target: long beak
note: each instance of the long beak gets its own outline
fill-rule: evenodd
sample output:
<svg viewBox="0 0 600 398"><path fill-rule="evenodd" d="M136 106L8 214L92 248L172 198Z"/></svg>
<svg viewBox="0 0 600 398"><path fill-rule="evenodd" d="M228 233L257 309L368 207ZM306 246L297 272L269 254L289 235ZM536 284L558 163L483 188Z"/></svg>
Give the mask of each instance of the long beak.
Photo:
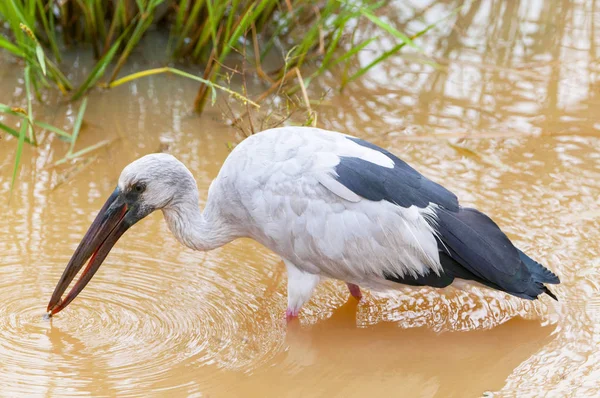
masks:
<svg viewBox="0 0 600 398"><path fill-rule="evenodd" d="M100 211L85 235L69 262L60 279L48 304L48 311L52 316L65 308L86 286L98 269L114 245L131 224L125 221L125 217L128 211L128 206L120 195L118 187L111 195ZM63 300L62 295L84 264L89 259L88 263L75 285Z"/></svg>

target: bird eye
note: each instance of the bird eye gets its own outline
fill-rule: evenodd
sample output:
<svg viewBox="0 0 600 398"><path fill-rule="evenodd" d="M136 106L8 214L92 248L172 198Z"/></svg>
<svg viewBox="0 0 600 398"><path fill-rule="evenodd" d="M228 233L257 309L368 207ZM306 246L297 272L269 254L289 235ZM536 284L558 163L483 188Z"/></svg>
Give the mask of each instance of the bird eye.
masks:
<svg viewBox="0 0 600 398"><path fill-rule="evenodd" d="M140 183L136 183L135 185L134 183L133 190L137 193L142 193L145 189L145 188L144 184Z"/></svg>

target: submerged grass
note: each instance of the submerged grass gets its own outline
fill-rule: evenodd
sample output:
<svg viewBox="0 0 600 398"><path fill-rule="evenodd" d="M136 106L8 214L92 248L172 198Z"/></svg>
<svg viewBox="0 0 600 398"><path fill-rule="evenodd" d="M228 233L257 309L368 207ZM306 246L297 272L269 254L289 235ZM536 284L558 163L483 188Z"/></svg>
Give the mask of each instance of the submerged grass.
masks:
<svg viewBox="0 0 600 398"><path fill-rule="evenodd" d="M45 129L62 137L70 146L66 156L56 164L64 163L107 143L102 143L74 152L87 101L83 99L72 134L35 119L32 104L33 96L41 101L40 90L56 88L76 102L94 87L112 88L141 77L162 73L170 73L197 81L200 85L193 105L196 112L202 112L208 98L215 100L217 89L247 104L258 107L261 100L289 81L299 90L309 111L310 103L306 89L314 78L340 64L349 65L361 51L380 36L375 36L358 43L353 42L354 32L359 21L372 24L383 34L397 41L397 45L368 65L345 78L344 84L349 83L406 46L418 49L413 40L431 27L411 37L377 16L377 11L386 2L367 0L327 0L319 2L312 0L13 0L0 1L0 20L5 26L0 31L0 47L23 61L27 96L27 110L16 112L7 106L0 106L0 111L21 118L20 130L0 122L0 129L18 139L13 182L16 177L24 143L36 145L35 127ZM175 61L186 60L198 65L199 72L195 74L168 67L143 70L119 78L119 73L150 29L166 32L169 36L167 54ZM254 65L249 70L272 86L255 100L217 83L227 62L240 57ZM87 46L93 51L96 61L87 76L77 86L66 77L67 65L62 64L63 50L76 46ZM273 51L285 55L285 62L265 69L262 64ZM348 47L348 37L353 38Z"/></svg>

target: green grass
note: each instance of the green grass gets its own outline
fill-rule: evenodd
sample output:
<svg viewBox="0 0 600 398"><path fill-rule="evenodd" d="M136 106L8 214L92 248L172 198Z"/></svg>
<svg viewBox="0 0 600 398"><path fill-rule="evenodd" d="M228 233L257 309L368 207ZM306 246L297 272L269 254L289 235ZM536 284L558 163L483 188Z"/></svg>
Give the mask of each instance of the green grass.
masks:
<svg viewBox="0 0 600 398"><path fill-rule="evenodd" d="M72 134L34 119L34 104L41 102L40 90L60 90L70 101L78 101L97 86L107 89L153 74L168 73L199 82L199 89L192 108L201 113L210 97L214 103L217 91L221 91L246 104L258 107L258 103L286 83L296 84L292 89L300 90L307 104L306 89L312 81L327 70L352 63L360 52L384 34L398 43L392 49L383 53L371 63L347 76L343 84L348 84L406 46L419 50L413 40L431 28L429 27L411 37L377 16L377 10L386 3L369 0L282 0L65 0L2 0L0 4L0 19L5 28L0 30L0 47L23 61L27 96L27 109L21 112L5 105L0 106L0 111L18 117L21 123L20 129L0 123L0 130L18 138L13 181L16 177L24 144L36 145L36 128L42 128L60 136L71 145L62 163L93 150L95 146L78 151L74 149L85 110L86 100L82 102ZM192 73L169 67L141 70L123 77L118 75L152 26L169 37L166 53L173 61L186 61L197 65L198 73ZM238 60L241 55L250 66L247 73L254 73L272 86L255 100L217 83L223 76L220 71L233 57ZM96 62L77 86L66 77L69 65L62 65L62 53L67 48L92 49ZM355 44L352 29L358 23L372 24L379 32L376 36ZM261 62L273 51L286 54L285 61L266 72Z"/></svg>
<svg viewBox="0 0 600 398"><path fill-rule="evenodd" d="M208 96L219 77L220 70L232 52L245 53L244 43L252 40L249 57L262 72L261 63L265 56L276 44L290 54L286 69L301 68L308 62L317 63L316 76L340 62L350 60L372 40L357 44L344 52L342 36L357 19L366 20L380 28L382 34L388 34L404 45L417 48L410 37L376 16L375 12L384 3L367 0L351 1L330 0L322 2L306 0L114 0L73 0L57 2L53 0L7 0L0 3L0 18L10 29L0 34L0 47L23 59L31 69L31 77L34 87L53 86L77 100L104 78L104 85L109 87L150 28L158 23L169 36L168 54L175 60L189 60L199 64L199 77L203 80L194 107L200 113ZM91 47L97 60L96 65L80 85L75 88L60 68L61 49L74 46L75 41ZM269 79L278 81L284 74L284 68L269 71Z"/></svg>

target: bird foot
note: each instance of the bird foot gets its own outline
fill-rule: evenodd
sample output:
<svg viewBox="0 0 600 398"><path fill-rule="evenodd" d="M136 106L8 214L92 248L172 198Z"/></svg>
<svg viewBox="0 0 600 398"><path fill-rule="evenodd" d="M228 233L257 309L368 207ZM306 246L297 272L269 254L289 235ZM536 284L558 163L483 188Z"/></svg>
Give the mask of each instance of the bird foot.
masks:
<svg viewBox="0 0 600 398"><path fill-rule="evenodd" d="M349 283L347 283L347 285L351 295L356 299L360 301L362 297L362 293L359 286L355 284Z"/></svg>
<svg viewBox="0 0 600 398"><path fill-rule="evenodd" d="M299 311L298 309L294 309L288 308L286 311L286 320L289 322L297 318L298 316Z"/></svg>

